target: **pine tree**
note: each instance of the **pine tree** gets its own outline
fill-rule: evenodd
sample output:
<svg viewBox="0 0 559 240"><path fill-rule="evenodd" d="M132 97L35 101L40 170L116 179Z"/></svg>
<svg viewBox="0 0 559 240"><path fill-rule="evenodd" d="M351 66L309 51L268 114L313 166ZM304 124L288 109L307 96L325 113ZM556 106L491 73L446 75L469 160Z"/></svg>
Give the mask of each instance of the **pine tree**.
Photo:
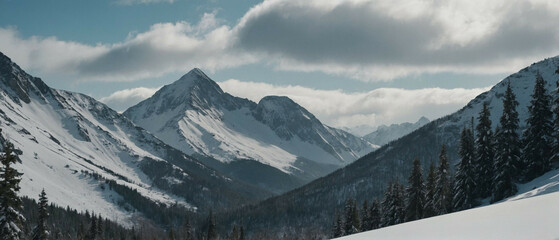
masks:
<svg viewBox="0 0 559 240"><path fill-rule="evenodd" d="M208 221L208 226L207 239L210 240L218 239L217 231L216 228L216 224L214 219L213 212L211 209L209 214Z"/></svg>
<svg viewBox="0 0 559 240"><path fill-rule="evenodd" d="M513 180L518 179L520 171L520 143L517 131L518 131L519 125L518 113L516 110L518 103L509 83L503 100L503 113L500 119L500 124L496 131L496 147L494 167L493 190L492 202L500 201L501 200L516 193L517 190Z"/></svg>
<svg viewBox="0 0 559 240"><path fill-rule="evenodd" d="M170 240L174 240L176 239L175 232L173 228L174 227L170 227L168 234L168 239Z"/></svg>
<svg viewBox="0 0 559 240"><path fill-rule="evenodd" d="M436 215L435 199L436 183L436 174L435 167L433 163L430 164L430 165L425 187L425 203L423 215L423 218L426 218L431 217Z"/></svg>
<svg viewBox="0 0 559 240"><path fill-rule="evenodd" d="M361 230L363 231L370 230L371 228L371 217L369 213L369 208L367 200L365 200L362 207L360 217L361 215Z"/></svg>
<svg viewBox="0 0 559 240"><path fill-rule="evenodd" d="M396 180L394 187L394 214L395 224L397 224L404 223L406 214L405 213L405 198L404 194L405 190L404 191L404 186L397 181Z"/></svg>
<svg viewBox="0 0 559 240"><path fill-rule="evenodd" d="M529 107L529 116L527 120L527 128L524 132L523 137L523 164L526 168L525 175L526 180L531 180L550 170L550 162L549 162L551 155L553 123L552 120L553 116L550 106L551 97L547 94L544 80L540 73L537 73L536 82L532 96L531 104Z"/></svg>
<svg viewBox="0 0 559 240"><path fill-rule="evenodd" d="M341 214L336 213L336 219L334 223L334 225L332 229L332 238L336 238L341 237L344 235L343 230L343 224L342 219L340 215Z"/></svg>
<svg viewBox="0 0 559 240"><path fill-rule="evenodd" d="M385 193L384 198L381 204L382 207L381 216L382 227L385 227L405 222L405 208L404 189L402 185L397 180L389 184Z"/></svg>
<svg viewBox="0 0 559 240"><path fill-rule="evenodd" d="M98 216L97 225L97 239L103 239L103 233L104 235L103 226L103 220L101 216L101 215Z"/></svg>
<svg viewBox="0 0 559 240"><path fill-rule="evenodd" d="M379 228L381 225L381 208L379 202L375 199L374 199L369 210L370 222L370 228L367 230L373 230Z"/></svg>
<svg viewBox="0 0 559 240"><path fill-rule="evenodd" d="M238 225L233 225L233 228L229 239L234 240L238 240L239 238L239 232L237 226Z"/></svg>
<svg viewBox="0 0 559 240"><path fill-rule="evenodd" d="M390 182L387 186L386 190L385 190L383 199L381 203L381 226L383 227L390 226L395 224L394 215L394 208L393 210L394 202L393 195L394 183Z"/></svg>
<svg viewBox="0 0 559 240"><path fill-rule="evenodd" d="M346 201L345 210L345 216L344 229L345 235L348 235L358 233L360 230L360 222L358 213L355 200L351 198L350 198Z"/></svg>
<svg viewBox="0 0 559 240"><path fill-rule="evenodd" d="M245 240L245 233L244 233L245 231L243 226L240 227L239 240Z"/></svg>
<svg viewBox="0 0 559 240"><path fill-rule="evenodd" d="M449 159L446 153L446 148L444 144L441 148L441 151L439 155L439 165L437 170L436 179L436 185L434 199L434 204L436 212L436 215L440 215L445 214L452 212L452 195L453 197L452 188L453 185L451 180Z"/></svg>
<svg viewBox="0 0 559 240"><path fill-rule="evenodd" d="M187 240L194 240L194 236L193 232L192 227L189 220L187 219L186 219L184 227L184 239Z"/></svg>
<svg viewBox="0 0 559 240"><path fill-rule="evenodd" d="M87 240L96 240L98 237L98 232L97 219L94 214L93 216L92 214L90 227L88 233L86 237Z"/></svg>
<svg viewBox="0 0 559 240"><path fill-rule="evenodd" d="M460 153L461 160L457 167L456 178L454 189L453 206L455 210L463 210L471 208L476 205L475 199L476 185L475 175L474 154L475 149L474 146L474 138L470 129L464 129L461 135L459 155Z"/></svg>
<svg viewBox="0 0 559 240"><path fill-rule="evenodd" d="M46 220L49 216L47 208L48 206L48 200L45 193L44 189L43 189L39 196L39 216L38 223L36 227L35 227L33 231L32 238L34 240L43 240L48 239L49 233L48 228L46 222Z"/></svg>
<svg viewBox="0 0 559 240"><path fill-rule="evenodd" d="M22 209L22 200L17 196L17 192L20 190L19 184L21 180L21 175L12 165L17 163L17 159L13 151L13 145L9 142L5 141L3 145L3 153L0 157L0 162L2 165L0 169L0 235L2 239L11 240L19 239L23 237L23 230L22 225L25 219L20 212Z"/></svg>
<svg viewBox="0 0 559 240"><path fill-rule="evenodd" d="M553 111L554 115L553 122L553 135L554 139L552 147L552 155L550 160L551 164L555 164L559 163L559 77L556 83L556 88L554 92L553 103ZM559 75L559 65L555 73Z"/></svg>
<svg viewBox="0 0 559 240"><path fill-rule="evenodd" d="M494 150L494 143L493 134L491 126L490 113L487 103L483 103L483 108L479 115L478 120L479 122L476 128L477 132L476 145L476 152L477 150L475 165L476 169L475 170L477 182L477 197L484 198L491 196L492 185Z"/></svg>
<svg viewBox="0 0 559 240"><path fill-rule="evenodd" d="M424 214L425 196L424 180L423 179L421 166L420 162L417 157L413 162L413 168L411 173L408 179L408 186L406 190L406 206L405 210L406 214L405 221L412 221L417 220L422 218Z"/></svg>

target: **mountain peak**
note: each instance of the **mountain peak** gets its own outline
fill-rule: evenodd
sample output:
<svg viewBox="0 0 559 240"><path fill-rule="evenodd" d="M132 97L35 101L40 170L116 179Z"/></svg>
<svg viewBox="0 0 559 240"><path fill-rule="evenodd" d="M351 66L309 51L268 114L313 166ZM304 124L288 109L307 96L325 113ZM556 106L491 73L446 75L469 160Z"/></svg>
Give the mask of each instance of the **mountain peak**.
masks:
<svg viewBox="0 0 559 240"><path fill-rule="evenodd" d="M191 90L195 86L209 86L222 93L223 92L216 83L207 76L200 68L194 68L185 74L178 80L168 86L172 86L172 88L182 90L180 91L187 90Z"/></svg>
<svg viewBox="0 0 559 240"><path fill-rule="evenodd" d="M30 103L30 98L29 94L30 90L35 91L37 95L44 93L50 89L39 78L35 78L31 76L24 71L15 63L7 56L0 52L0 89L7 92L10 97L16 102L20 103L18 102L21 100L26 103Z"/></svg>
<svg viewBox="0 0 559 240"><path fill-rule="evenodd" d="M430 120L424 116L423 116L414 124L424 125L430 122Z"/></svg>

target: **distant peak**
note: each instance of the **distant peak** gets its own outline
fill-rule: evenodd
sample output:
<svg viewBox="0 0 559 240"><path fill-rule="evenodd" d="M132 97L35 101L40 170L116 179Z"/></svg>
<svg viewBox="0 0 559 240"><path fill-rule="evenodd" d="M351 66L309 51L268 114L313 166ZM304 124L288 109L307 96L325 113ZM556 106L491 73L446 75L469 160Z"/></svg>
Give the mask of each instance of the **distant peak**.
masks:
<svg viewBox="0 0 559 240"><path fill-rule="evenodd" d="M186 89L190 89L193 86L210 86L220 92L222 92L221 90L216 83L205 74L201 69L197 68L194 68L191 70L174 83L172 84L174 88Z"/></svg>
<svg viewBox="0 0 559 240"><path fill-rule="evenodd" d="M430 122L430 120L424 116L423 116L415 123L425 124L429 122Z"/></svg>
<svg viewBox="0 0 559 240"><path fill-rule="evenodd" d="M297 105L293 100L286 96L265 96L265 97L261 99L259 103L268 103L266 102L277 103L288 104Z"/></svg>
<svg viewBox="0 0 559 240"><path fill-rule="evenodd" d="M208 77L201 69L197 68L194 68L188 72L187 75L195 75L203 77L208 78Z"/></svg>

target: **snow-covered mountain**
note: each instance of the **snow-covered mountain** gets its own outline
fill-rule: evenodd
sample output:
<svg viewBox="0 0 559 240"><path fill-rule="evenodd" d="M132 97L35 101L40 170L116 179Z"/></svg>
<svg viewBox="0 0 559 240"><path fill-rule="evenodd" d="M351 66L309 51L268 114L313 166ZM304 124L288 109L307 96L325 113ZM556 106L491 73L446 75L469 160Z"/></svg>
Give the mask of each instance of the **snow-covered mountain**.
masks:
<svg viewBox="0 0 559 240"><path fill-rule="evenodd" d="M142 198L167 205L177 203L189 208L193 211L205 211L210 207L219 208L242 204L269 196L269 193L244 183L226 177L194 159L162 142L145 130L135 125L125 117L92 98L85 95L50 88L41 79L28 75L6 56L0 53L0 127L5 138L13 143L23 163L16 166L24 173L21 185L21 194L35 198L44 187L51 202L79 210L88 210L129 225L133 207L128 201L127 196L120 194L113 188L104 188L105 179L115 181L117 185L137 191ZM135 209L142 213L144 209Z"/></svg>
<svg viewBox="0 0 559 240"><path fill-rule="evenodd" d="M368 125L357 125L359 126L347 127L343 127L339 128L354 135L359 137L363 137L368 134L371 133L377 129L377 127L375 127Z"/></svg>
<svg viewBox="0 0 559 240"><path fill-rule="evenodd" d="M458 149L460 133L463 128L477 124L477 118L485 102L489 105L493 129L497 126L503 110L502 101L506 88L509 82L519 104L517 110L519 114L520 126L519 133L526 127L525 122L528 116L528 109L536 80L536 73L540 73L546 82L546 87L549 93L555 93L556 83L559 79L557 71L559 67L559 56L535 63L507 77L488 91L479 95L460 110L447 116L434 120L409 134L389 143L370 153L341 169L285 194L271 199L244 211L242 215L242 221L255 230L264 229L268 232L281 231L268 226L279 226L283 229L305 230L318 228L326 231L326 227L331 225L336 210L343 209L343 204L346 199L353 198L359 202L366 200L370 201L375 198L381 198L388 183L397 179L404 183L412 169L412 162L415 158L419 159L424 169L428 168L429 164L437 161L441 146L446 145L452 169L459 160ZM272 218L264 212L273 207L283 218Z"/></svg>
<svg viewBox="0 0 559 240"><path fill-rule="evenodd" d="M429 119L425 118L426 117L421 117L418 121L414 123L410 123L392 124L389 126L383 125L379 126L376 130L362 137L369 142L373 144L381 146L399 138L406 135L428 123L429 123Z"/></svg>
<svg viewBox="0 0 559 240"><path fill-rule="evenodd" d="M125 111L124 115L168 144L188 154L197 154L210 157L217 160L209 164L218 169L230 172L231 166L241 163L256 164L282 175L296 178L291 180L298 183L288 188L269 186L275 191L287 190L303 183L321 176L337 168L352 162L361 156L374 150L374 146L346 132L326 126L308 111L287 97L273 96L264 97L259 103L236 97L224 92L218 85L199 69L193 69L174 83L164 86L151 97ZM259 179L267 184L277 184L277 180ZM247 175L237 176L248 181Z"/></svg>
<svg viewBox="0 0 559 240"><path fill-rule="evenodd" d="M499 203L459 212L420 220L347 236L339 239L348 240L391 239L395 240L414 239L420 240L441 239L504 239L508 240L539 239L559 239L559 229L555 224L559 211L559 170L554 170L528 183L520 185L518 194Z"/></svg>

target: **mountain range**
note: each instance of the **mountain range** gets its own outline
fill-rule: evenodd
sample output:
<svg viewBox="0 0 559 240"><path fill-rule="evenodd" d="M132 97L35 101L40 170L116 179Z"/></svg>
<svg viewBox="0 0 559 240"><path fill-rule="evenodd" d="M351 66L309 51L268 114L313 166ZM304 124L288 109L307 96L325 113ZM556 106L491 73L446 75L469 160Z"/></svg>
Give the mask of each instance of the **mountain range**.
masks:
<svg viewBox="0 0 559 240"><path fill-rule="evenodd" d="M164 86L151 97L128 109L123 114L137 125L149 131L163 141L186 154L198 156L206 164L242 180L258 185L276 193L280 193L295 188L335 170L374 150L375 146L344 131L324 125L311 113L287 97L277 96L266 96L257 103L231 95L223 91L218 85L199 69L193 69L174 83Z"/></svg>
<svg viewBox="0 0 559 240"><path fill-rule="evenodd" d="M458 152L459 139L461 130L465 128L470 128L477 123L477 116L486 102L491 113L492 129L496 128L503 109L502 99L509 83L518 102L517 110L519 114L520 124L519 134L526 127L525 122L528 116L528 109L536 80L536 76L539 72L545 81L548 93L556 94L556 83L558 79L559 57L553 57L533 64L507 77L489 90L479 95L457 112L435 120L409 134L387 144L352 163L324 177L318 179L302 187L273 198L268 199L255 205L230 212L228 216L224 217L224 222L242 222L251 227L254 231L277 232L307 232L311 231L328 232L337 210L343 210L343 205L347 198L352 198L359 202L366 200L371 201L376 198L380 201L388 182L395 181L405 183L412 167L412 161L417 157L425 170L432 163L437 163L441 146L445 145L453 170L459 161Z"/></svg>
<svg viewBox="0 0 559 240"><path fill-rule="evenodd" d="M414 123L408 123L392 124L389 126L383 125L379 126L376 130L363 136L363 139L373 144L380 146L384 145L390 142L408 134L417 129L430 122L426 117L422 117Z"/></svg>
<svg viewBox="0 0 559 240"><path fill-rule="evenodd" d="M305 109L286 97L269 96L256 103L226 94L199 69L194 69L174 83L164 87L151 97L121 114L87 95L50 88L40 79L28 74L6 56L0 53L0 127L5 140L12 142L22 163L17 166L24 175L21 184L23 195L34 197L43 189L49 194L51 202L82 211L88 210L124 224L132 224L131 218L144 215L149 210L140 206L138 202L149 202L162 206L177 205L194 213L205 213L210 209L229 209L258 201L295 188L346 165L372 150L375 146L344 131L326 126Z"/></svg>
<svg viewBox="0 0 559 240"><path fill-rule="evenodd" d="M92 98L82 94L49 88L41 79L29 75L4 55L0 53L0 127L5 138L13 143L23 163L16 165L24 175L21 184L21 194L34 197L43 189L48 192L50 200L60 206L65 206L82 211L87 210L126 224L130 223L129 219L146 209L136 209L124 195L104 186L107 181L114 181L117 186L135 191L142 201L148 201L169 206L177 204L193 211L206 211L210 208L229 208L269 197L272 193L263 189L229 177L205 165L196 159L166 144L145 130L137 126L125 117Z"/></svg>

